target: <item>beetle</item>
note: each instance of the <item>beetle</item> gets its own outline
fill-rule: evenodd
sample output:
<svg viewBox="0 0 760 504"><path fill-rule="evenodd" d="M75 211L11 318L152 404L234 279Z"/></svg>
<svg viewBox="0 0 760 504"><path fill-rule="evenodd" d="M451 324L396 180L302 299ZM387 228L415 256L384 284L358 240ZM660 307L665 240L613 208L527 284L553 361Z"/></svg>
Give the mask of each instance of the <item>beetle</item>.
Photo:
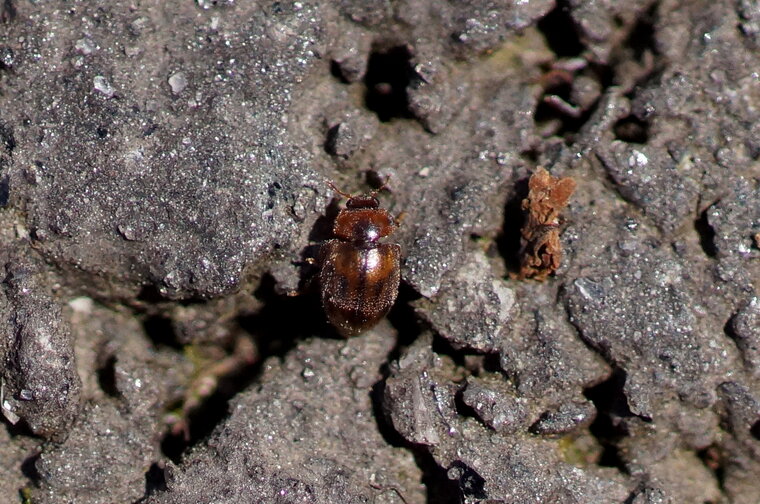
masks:
<svg viewBox="0 0 760 504"><path fill-rule="evenodd" d="M380 240L391 235L398 227L398 220L380 206L376 193L384 187L367 194L353 196L337 189L334 184L327 182L332 189L348 200L337 216L333 228L334 238L323 243L320 250L320 267L319 278L322 304L330 322L342 336L348 337L356 335L372 327L387 314L397 298L400 279L401 248L397 243L385 243Z"/></svg>

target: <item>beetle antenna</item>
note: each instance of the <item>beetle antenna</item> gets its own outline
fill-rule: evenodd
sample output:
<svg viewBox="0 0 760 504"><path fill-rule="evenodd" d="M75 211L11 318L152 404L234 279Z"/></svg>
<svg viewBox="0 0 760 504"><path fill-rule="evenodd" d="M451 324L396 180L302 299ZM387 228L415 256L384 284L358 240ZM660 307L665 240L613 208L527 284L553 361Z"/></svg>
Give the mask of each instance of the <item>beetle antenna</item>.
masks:
<svg viewBox="0 0 760 504"><path fill-rule="evenodd" d="M383 183L378 189L372 191L370 194L371 197L376 197L378 193L385 189L387 189L388 184L391 178L391 174L390 173Z"/></svg>
<svg viewBox="0 0 760 504"><path fill-rule="evenodd" d="M352 198L352 195L344 192L337 188L331 181L326 181L327 185L340 195L345 198L350 199Z"/></svg>

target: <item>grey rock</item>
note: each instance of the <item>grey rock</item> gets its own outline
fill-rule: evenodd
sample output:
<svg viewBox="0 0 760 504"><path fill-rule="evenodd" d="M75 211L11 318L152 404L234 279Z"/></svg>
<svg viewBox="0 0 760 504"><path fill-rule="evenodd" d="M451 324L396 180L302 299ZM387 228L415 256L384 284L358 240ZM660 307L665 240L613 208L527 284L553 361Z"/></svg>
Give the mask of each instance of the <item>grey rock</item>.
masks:
<svg viewBox="0 0 760 504"><path fill-rule="evenodd" d="M673 504L674 501L666 496L665 492L660 489L647 486L639 491L637 491L630 504Z"/></svg>
<svg viewBox="0 0 760 504"><path fill-rule="evenodd" d="M526 427L528 414L526 406L527 401L523 398L516 397L515 393L509 390L504 381L494 380L485 381L471 377L467 381L467 385L462 394L462 400L465 404L473 409L478 418L495 431L504 434L510 434Z"/></svg>
<svg viewBox="0 0 760 504"><path fill-rule="evenodd" d="M2 413L13 424L21 418L32 432L42 437L57 439L64 437L80 411L80 395L81 383L77 371L70 328L62 318L60 306L45 288L45 274L39 270L39 265L21 259L6 266L0 299L5 299L4 303L0 302L0 315L4 315L0 329L3 341L2 350L3 364L1 374L3 393Z"/></svg>
<svg viewBox="0 0 760 504"><path fill-rule="evenodd" d="M726 410L727 428L735 435L736 441L742 444L743 451L750 454L754 460L760 460L760 441L752 431L755 427L760 410L760 402L753 390L743 384L735 382L725 382L717 389L722 403Z"/></svg>
<svg viewBox="0 0 760 504"><path fill-rule="evenodd" d="M476 0L467 4L461 4L457 2L450 2L451 14L447 24L450 31L450 38L453 47L457 52L466 54L471 53L478 54L492 48L502 41L507 33L525 28L544 15L554 6L554 2L547 0L542 0L535 2L517 3L506 6L490 0Z"/></svg>
<svg viewBox="0 0 760 504"><path fill-rule="evenodd" d="M607 150L599 154L608 173L617 184L622 195L641 208L666 233L671 234L692 217L699 193L699 187L695 180L700 170L689 153L684 153L679 159L675 159L663 149L652 148L648 146L632 146L620 141L613 141Z"/></svg>
<svg viewBox="0 0 760 504"><path fill-rule="evenodd" d="M631 412L653 419L659 409L658 404L672 394L698 408L708 408L714 401L713 384L722 369L720 347L707 343L709 336L701 333L696 325L696 317L690 306L684 266L654 243L640 241L635 246L635 253L626 257L607 257L608 273L601 276L591 275L575 279L566 289L566 303L571 319L587 342L628 373L625 390Z"/></svg>
<svg viewBox="0 0 760 504"><path fill-rule="evenodd" d="M94 89L102 94L107 98L113 98L116 93L116 91L107 78L101 75L96 75L93 79L93 83Z"/></svg>
<svg viewBox="0 0 760 504"><path fill-rule="evenodd" d="M0 2L0 264L15 273L31 264L34 281L25 300L9 278L0 290L0 356L5 364L16 359L19 340L33 378L52 387L81 382L77 399L23 412L31 393L17 386L22 370L3 365L0 392L6 422L0 428L1 494L52 502L408 502L725 502L756 504L758 493L758 398L755 347L759 228L756 15L747 1L593 0L512 2L431 0L245 3L207 0L163 5L118 1L67 6L41 2ZM406 214L394 238L404 249L400 302L384 325L348 342L326 339L317 299L283 297L307 284L299 265L330 224L328 179L353 194L392 177L380 200L395 215ZM521 185L538 165L578 184L561 224L563 266L543 284L510 276L519 240ZM194 401L218 420L212 434L192 441L176 464L158 449L169 419ZM393 118L367 107L366 79L371 55L397 50ZM238 343L251 347L241 376L206 376L206 353L225 361ZM540 104L555 92L578 108L553 111ZM55 353L33 351L43 334L53 334ZM52 434L37 438L19 414ZM233 393L230 411L211 410ZM499 291L514 301L503 316ZM372 81L384 78L382 65L373 68Z"/></svg>
<svg viewBox="0 0 760 504"><path fill-rule="evenodd" d="M660 18L654 28L654 42L661 51L667 68L657 80L641 87L632 99L632 114L647 122L651 144L667 145L674 159L680 159L688 152L698 161L697 165L702 174L693 174L701 187L702 208L723 197L738 175L752 173L754 161L752 152L757 152L758 125L755 120L756 112L746 105L752 101L753 69L757 63L757 54L751 51L735 50L735 46L742 38L736 27L742 20L736 7L729 2L710 4L696 2L684 10L674 11ZM710 120L694 123L689 119L700 116L710 117ZM676 140L687 136L692 140L686 144ZM723 135L724 131L731 131L730 139Z"/></svg>
<svg viewBox="0 0 760 504"><path fill-rule="evenodd" d="M423 299L416 303L416 311L431 323L437 332L458 348L464 347L484 352L495 351L503 331L509 330L509 322L515 315L516 306L514 293L503 281L495 279L487 259L482 253L473 252L465 259L465 263L445 278L440 291L434 301Z"/></svg>
<svg viewBox="0 0 760 504"><path fill-rule="evenodd" d="M13 68L15 61L15 55L13 49L9 47L5 46L0 49L0 61L2 65L6 68Z"/></svg>
<svg viewBox="0 0 760 504"><path fill-rule="evenodd" d="M744 360L756 376L760 369L760 302L756 296L745 303L740 309L732 318L730 322L734 337L741 352Z"/></svg>
<svg viewBox="0 0 760 504"><path fill-rule="evenodd" d="M146 489L146 471L157 458L158 446L156 441L167 427L162 411L182 388L190 373L189 367L174 354L152 349L137 319L98 306L89 298L79 297L69 303L70 322L76 342L76 353L79 374L86 377L82 387L83 409L62 442L43 445L33 466L40 477L31 493L34 502L54 504L66 499L84 503L132 502L144 496Z"/></svg>
<svg viewBox="0 0 760 504"><path fill-rule="evenodd" d="M435 296L440 289L445 275L456 267L464 259L463 238L472 227L473 223L487 208L484 195L489 189L489 183L483 180L471 179L461 179L456 181L452 180L448 186L425 191L420 197L434 203L424 207L415 209L416 226L414 239L404 260L403 269L403 277L422 294L427 297ZM445 192L443 199L433 194L442 188ZM426 222L424 226L419 222Z"/></svg>
<svg viewBox="0 0 760 504"><path fill-rule="evenodd" d="M331 46L331 57L333 62L337 67L341 78L350 83L359 81L364 78L366 72L367 66L368 55L371 49L371 34L357 26L346 26L341 30L336 39Z"/></svg>
<svg viewBox="0 0 760 504"><path fill-rule="evenodd" d="M609 62L614 51L619 49L620 42L618 38L621 32L626 33L634 29L635 22L641 18L654 2L650 0L638 0L630 2L617 2L610 0L582 0L573 2L568 10L572 20L582 42L589 50L594 60L601 62Z"/></svg>
<svg viewBox="0 0 760 504"><path fill-rule="evenodd" d="M436 430L433 426L433 416L435 412L435 403L428 397L431 384L422 376L415 375L407 377L394 377L386 382L384 396L391 423L396 431L411 443L426 445L436 445L440 442L440 438Z"/></svg>
<svg viewBox="0 0 760 504"><path fill-rule="evenodd" d="M354 113L352 114L347 114L334 124L328 124L329 128L325 145L325 148L329 154L346 159L350 158L355 152L367 144L373 137L378 129L377 119L373 116Z"/></svg>
<svg viewBox="0 0 760 504"><path fill-rule="evenodd" d="M188 80L186 75L183 71L179 71L172 74L168 79L168 84L170 85L172 93L176 95L181 93L188 85Z"/></svg>
<svg viewBox="0 0 760 504"><path fill-rule="evenodd" d="M601 85L596 79L581 75L576 78L572 88L570 98L572 103L576 104L581 110L589 110L600 97L601 95Z"/></svg>
<svg viewBox="0 0 760 504"><path fill-rule="evenodd" d="M760 486L755 475L760 468L760 441L757 436L757 420L760 413L760 403L757 392L744 384L732 381L721 384L718 391L725 414L726 427L733 435L725 441L725 446L732 455L732 460L726 466L724 485L727 494L733 501L748 504Z"/></svg>
<svg viewBox="0 0 760 504"><path fill-rule="evenodd" d="M590 352L578 338L576 331L563 318L557 307L548 304L548 299L536 295L536 289L528 287L518 294L518 299L523 299L522 308L524 312L499 344L499 359L501 368L515 379L517 389L522 396L538 399L547 399L554 403L568 401L568 390L578 390L595 385L609 376L609 367L596 355Z"/></svg>
<svg viewBox="0 0 760 504"><path fill-rule="evenodd" d="M641 497L656 502L667 498L672 502L691 502L703 500L712 501L719 501L723 497L719 488L719 483L713 472L703 464L693 451L683 450L676 448L650 468L651 477L649 484L657 487L645 489Z"/></svg>
<svg viewBox="0 0 760 504"><path fill-rule="evenodd" d="M400 502L392 487L412 502L421 502L417 484L420 474L409 452L386 445L372 414L371 388L381 378L377 371L394 344L388 332L378 331L343 342L314 339L299 344L281 364L276 358L266 362L259 386L239 395L232 404L229 418L218 427L207 442L186 458L180 466L168 468L167 490L156 494L146 501L153 504L196 502L224 496L226 503L250 502L252 495L264 502L368 502L375 498L389 502Z"/></svg>
<svg viewBox="0 0 760 504"><path fill-rule="evenodd" d="M739 2L737 11L740 19L741 19L740 27L744 35L752 41L756 47L760 47L760 14L757 9L753 8L753 4L748 0L743 0Z"/></svg>
<svg viewBox="0 0 760 504"><path fill-rule="evenodd" d="M714 253L719 262L718 273L723 280L738 284L747 292L753 292L753 280L760 275L760 253L755 237L760 231L760 210L754 202L760 195L760 178L750 179L740 176L735 178L724 197L706 210L707 221L714 233L711 244L715 249Z"/></svg>
<svg viewBox="0 0 760 504"><path fill-rule="evenodd" d="M394 211L407 213L396 235L405 253L401 277L418 292L429 299L436 295L446 274L458 268L469 250L467 242L471 235L491 235L501 225L500 216L492 211L503 208L506 195L502 188L527 170L518 153L533 149L538 141L533 117L536 101L531 85L522 79L518 69L502 64L520 49L514 45L506 45L499 54L479 61L470 70L471 76L454 71L439 69L427 45L420 50L420 72L426 74L429 60L435 75L451 80L451 86L469 86L469 92L442 103L442 107L451 107L452 120L464 127L439 129L434 139L414 123L404 122L393 136L376 137L367 163L379 169L392 169L395 174L391 186L408 187L411 183L419 188L415 191L395 194ZM403 138L404 151L400 156L398 138ZM516 145L517 149L505 149L505 145Z"/></svg>
<svg viewBox="0 0 760 504"><path fill-rule="evenodd" d="M411 63L414 70L414 77L407 88L408 111L429 131L433 133L438 133L448 126L459 111L469 91L469 83L459 72L443 67L439 60L426 59L418 53Z"/></svg>
<svg viewBox="0 0 760 504"><path fill-rule="evenodd" d="M388 20L392 13L392 8L390 0L383 0L376 2L356 2L349 0L340 0L337 4L339 9L342 14L351 20L369 27L374 27Z"/></svg>
<svg viewBox="0 0 760 504"><path fill-rule="evenodd" d="M399 433L409 441L415 443L424 437L429 440L435 431L437 439L427 447L438 465L445 469L448 478L457 482L463 502L478 502L488 498L497 501L501 499L530 503L556 500L560 502L616 502L624 500L629 492L620 478L600 478L596 474L571 467L557 458L553 450L548 450L544 441L528 435L501 435L487 429L480 423L457 415L454 397L457 387L445 378L448 364L433 354L429 346L429 341L426 337L414 344L399 360L388 379L388 384L418 380L423 384L418 395L403 395L398 402L391 397L385 400L385 409ZM424 409L425 415L417 414Z"/></svg>
<svg viewBox="0 0 760 504"><path fill-rule="evenodd" d="M190 2L173 13L178 35L164 40L160 30L144 29L137 35L123 33L127 25L115 21L125 15L118 3L103 11L82 7L73 24L46 10L38 12L37 28L24 33L24 43L18 47L21 62L10 79L4 81L8 93L29 88L29 98L11 107L5 119L18 126L10 188L13 204L26 209L28 226L34 231L38 248L53 263L107 276L112 283L133 286L152 281L165 296L215 296L239 288L244 268L289 245L300 223L291 212L301 188L317 184L316 174L306 166L307 154L296 149L288 136L284 120L294 85L309 72L322 42L318 9L309 4L267 10L239 5L236 15L225 19L223 35L210 28L211 19L196 20L197 13ZM78 69L67 62L58 73L47 72L49 58L58 59L57 49L43 42L48 33L64 39L84 29L103 46ZM118 49L122 40L132 40L143 47L161 46L193 79L184 86L175 72L171 87L154 88L145 84L157 79L166 83L165 60L142 54L138 65ZM30 184L22 174L24 167L40 165L40 183ZM147 9L145 26L160 25L163 14ZM22 23L8 26L8 36L16 40L24 30ZM33 112L20 103L35 104L34 122L23 121ZM111 21L90 25L90 20L104 15ZM173 94L180 90L191 99L175 101ZM22 8L19 17L32 15Z"/></svg>
<svg viewBox="0 0 760 504"><path fill-rule="evenodd" d="M590 425L596 417L596 410L593 404L588 401L575 401L565 403L554 409L545 412L538 421L531 426L531 431L537 434L544 435L564 435L581 429Z"/></svg>
<svg viewBox="0 0 760 504"><path fill-rule="evenodd" d="M464 3L451 1L439 2L432 0L419 1L405 0L395 3L384 0L380 2L354 2L350 0L341 0L338 4L340 11L349 19L366 27L375 28L384 23L388 24L391 18L406 29L410 30L409 39L422 44L438 44L445 50L459 57L473 57L498 46L509 35L528 27L550 10L554 5L551 0L504 5L490 0L480 0Z"/></svg>
<svg viewBox="0 0 760 504"><path fill-rule="evenodd" d="M102 503L111 501L130 502L142 497L145 490L145 469L150 463L154 450L152 440L145 437L133 427L131 418L122 414L114 404L88 404L63 444L44 451L36 462L35 467L41 478L41 489L34 493L35 502L55 504L67 499L84 503ZM108 488L109 498L104 499L103 488ZM100 454L93 458L92 453Z"/></svg>
<svg viewBox="0 0 760 504"><path fill-rule="evenodd" d="M395 372L386 380L383 396L384 410L394 429L410 443L437 446L447 435L453 427L452 422L456 421L455 406L455 397L458 387L446 384L439 384L428 371L429 367L435 369L436 357L426 347L425 343L431 345L432 339L428 336L420 340L423 344L414 345L397 363Z"/></svg>

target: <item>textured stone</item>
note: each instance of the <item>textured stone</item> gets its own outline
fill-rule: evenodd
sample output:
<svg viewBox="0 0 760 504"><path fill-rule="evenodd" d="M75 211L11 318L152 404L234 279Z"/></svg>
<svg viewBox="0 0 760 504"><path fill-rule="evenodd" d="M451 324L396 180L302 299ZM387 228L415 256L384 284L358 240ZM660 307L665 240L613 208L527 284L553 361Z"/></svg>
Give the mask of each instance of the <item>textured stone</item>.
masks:
<svg viewBox="0 0 760 504"><path fill-rule="evenodd" d="M755 314L760 245L757 17L749 1L591 0L518 2L411 0L372 2L114 2L0 2L0 336L4 425L0 427L1 493L41 502L282 502L473 503L477 502L672 503L702 501L756 504L759 488ZM379 199L402 223L394 238L403 248L402 289L388 322L351 341L332 340L317 298L309 293L309 256L328 235L335 210L327 180L349 193L365 192L389 182ZM564 253L558 269L542 283L516 279L526 180L539 166L578 183L556 230ZM46 393L31 402L23 381Z"/></svg>
<svg viewBox="0 0 760 504"><path fill-rule="evenodd" d="M32 432L40 436L57 439L64 437L80 411L80 396L81 382L77 373L71 333L68 325L62 318L60 306L46 289L44 275L36 264L21 259L6 266L5 279L0 285L0 303L1 327L3 364L1 375L3 394L2 413L13 424L22 419Z"/></svg>

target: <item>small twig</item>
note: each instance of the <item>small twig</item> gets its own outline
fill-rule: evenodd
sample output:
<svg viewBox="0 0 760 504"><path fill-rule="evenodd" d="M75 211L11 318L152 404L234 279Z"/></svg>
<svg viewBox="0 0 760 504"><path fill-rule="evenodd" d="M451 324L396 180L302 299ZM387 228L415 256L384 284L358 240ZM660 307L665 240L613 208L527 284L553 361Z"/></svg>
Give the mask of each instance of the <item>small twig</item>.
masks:
<svg viewBox="0 0 760 504"><path fill-rule="evenodd" d="M383 494L386 490L390 490L396 493L402 501L406 504L408 504L408 502L405 498L402 493L397 487L392 485L390 486L383 486L376 483L370 482L369 485L373 489L381 491ZM376 495L373 499L373 503L375 501L377 496Z"/></svg>

